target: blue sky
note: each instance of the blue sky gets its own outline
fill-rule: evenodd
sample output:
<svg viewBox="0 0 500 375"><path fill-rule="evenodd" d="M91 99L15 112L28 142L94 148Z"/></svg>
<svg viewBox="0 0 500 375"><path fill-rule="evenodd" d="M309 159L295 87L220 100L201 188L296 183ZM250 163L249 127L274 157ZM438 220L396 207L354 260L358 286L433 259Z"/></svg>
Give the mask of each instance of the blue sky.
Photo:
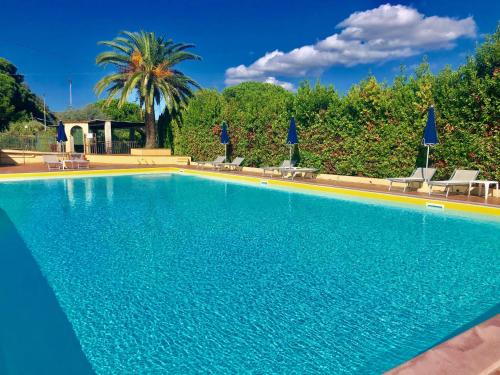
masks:
<svg viewBox="0 0 500 375"><path fill-rule="evenodd" d="M303 79L320 80L324 83L331 83L342 92L371 72L379 79L391 81L401 64L414 68L426 54L434 72L449 64L456 66L463 62L468 54L473 53L476 43L484 38L484 34L494 32L500 15L500 2L487 0L465 1L362 1L291 0L285 1L246 1L200 0L141 2L124 0L50 1L24 0L2 4L2 30L0 37L0 56L9 59L17 66L31 88L39 95L45 95L51 110L65 110L68 105L68 79L73 80L73 107L79 107L97 100L92 87L106 72L95 66L95 56L104 49L96 42L114 38L120 30L136 31L142 29L171 37L174 41L194 43L203 61L186 63L180 67L204 87L223 89L226 85L248 80L270 81L292 89Z"/></svg>

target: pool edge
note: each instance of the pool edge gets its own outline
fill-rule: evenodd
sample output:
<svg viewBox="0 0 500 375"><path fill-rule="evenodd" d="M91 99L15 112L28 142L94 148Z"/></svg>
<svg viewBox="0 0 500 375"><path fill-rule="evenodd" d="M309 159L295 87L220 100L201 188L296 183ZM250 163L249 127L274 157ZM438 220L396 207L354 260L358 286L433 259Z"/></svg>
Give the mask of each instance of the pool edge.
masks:
<svg viewBox="0 0 500 375"><path fill-rule="evenodd" d="M415 375L435 373L450 374L470 374L487 375L495 373L500 369L500 314L497 315L442 343L409 360L385 373L385 375Z"/></svg>
<svg viewBox="0 0 500 375"><path fill-rule="evenodd" d="M282 180L269 179L250 176L230 175L221 173L178 168L178 170L186 174L201 175L228 180L233 180L258 184L264 182L268 185L272 185L280 187L285 187L341 195L399 203L414 205L425 207L430 203L441 207L446 210L458 211L493 216L500 216L500 208L489 206L475 204L456 202L450 202L438 199L414 197L384 193L361 190L350 188L337 187L318 184L303 183L299 182Z"/></svg>
<svg viewBox="0 0 500 375"><path fill-rule="evenodd" d="M416 206L426 207L430 204L447 210L499 217L500 215L500 208L492 206L458 202L454 202L430 198L415 197L347 188L291 181L262 178L251 176L234 175L212 171L208 171L188 169L184 169L180 167L162 167L140 168L119 169L81 170L46 172L24 173L12 173L0 174L0 182L17 181L41 179L56 179L72 177L111 176L124 175L147 174L179 173L184 174L205 176L225 180L230 180L255 184L266 183L264 184L280 187L285 187L316 192L341 195L397 203L401 203Z"/></svg>

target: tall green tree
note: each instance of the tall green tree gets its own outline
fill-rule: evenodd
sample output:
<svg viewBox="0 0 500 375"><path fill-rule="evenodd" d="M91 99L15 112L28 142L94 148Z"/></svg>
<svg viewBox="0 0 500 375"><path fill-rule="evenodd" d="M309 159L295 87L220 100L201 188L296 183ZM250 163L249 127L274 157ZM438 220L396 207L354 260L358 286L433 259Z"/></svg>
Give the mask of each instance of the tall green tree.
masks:
<svg viewBox="0 0 500 375"><path fill-rule="evenodd" d="M7 129L9 127L9 123L23 121L28 121L34 118L43 119L43 100L34 94L26 84L23 75L19 74L16 66L7 60L0 57L0 131ZM49 122L53 122L54 118L50 112L47 112L47 118Z"/></svg>
<svg viewBox="0 0 500 375"><path fill-rule="evenodd" d="M193 93L192 89L201 87L193 80L174 67L185 60L200 60L199 56L186 50L195 46L191 44L175 43L170 39L158 37L152 32L133 32L123 31L120 36L111 41L105 41L98 43L111 48L111 51L104 52L97 56L96 63L101 66L113 65L117 71L102 78L95 86L95 90L98 96L107 91L108 100L118 97L119 105L123 105L131 95L135 93L139 99L140 105L144 108L146 128L146 148L152 148L158 147L158 131L155 119L155 105L159 105L164 102L168 111L172 112L186 103Z"/></svg>

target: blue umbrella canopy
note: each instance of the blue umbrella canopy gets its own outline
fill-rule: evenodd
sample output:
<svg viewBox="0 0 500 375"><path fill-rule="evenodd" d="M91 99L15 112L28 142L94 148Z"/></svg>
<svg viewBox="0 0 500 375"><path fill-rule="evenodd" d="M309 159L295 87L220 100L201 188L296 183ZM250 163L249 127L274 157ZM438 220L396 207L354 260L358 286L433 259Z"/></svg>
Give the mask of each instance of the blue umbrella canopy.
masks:
<svg viewBox="0 0 500 375"><path fill-rule="evenodd" d="M439 143L437 134L435 118L434 108L435 107L431 106L428 111L428 117L426 126L424 130L423 141L423 145L427 147L426 166L426 171L429 166L429 150L431 145L435 145ZM426 175L426 181L428 179Z"/></svg>
<svg viewBox="0 0 500 375"><path fill-rule="evenodd" d="M62 121L59 121L57 129L57 142L65 142L68 140L66 135Z"/></svg>
<svg viewBox="0 0 500 375"><path fill-rule="evenodd" d="M435 145L439 143L438 137L437 134L435 118L434 107L431 106L428 111L428 117L426 126L424 130L423 141L423 145L426 146Z"/></svg>
<svg viewBox="0 0 500 375"><path fill-rule="evenodd" d="M290 125L289 127L287 139L286 143L290 145L294 145L299 143L298 140L297 131L295 121L293 117L292 117L290 121Z"/></svg>
<svg viewBox="0 0 500 375"><path fill-rule="evenodd" d="M220 137L220 143L226 145L230 143L230 140L227 128L227 126L226 122L223 122L222 127L222 129Z"/></svg>

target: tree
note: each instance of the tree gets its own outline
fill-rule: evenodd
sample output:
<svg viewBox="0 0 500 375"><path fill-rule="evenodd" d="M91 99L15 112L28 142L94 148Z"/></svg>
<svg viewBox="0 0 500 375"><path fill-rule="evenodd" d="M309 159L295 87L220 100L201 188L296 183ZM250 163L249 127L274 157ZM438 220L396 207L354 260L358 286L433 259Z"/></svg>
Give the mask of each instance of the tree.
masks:
<svg viewBox="0 0 500 375"><path fill-rule="evenodd" d="M234 156L244 155L246 164L252 166L259 165L263 163L270 164L280 163L284 154L288 155L288 148L285 144L290 116L290 109L293 99L293 95L281 87L267 83L253 82L246 82L236 86L228 87L221 94L214 90L199 90L181 113L181 124L177 121L173 122L175 153L191 155L198 160L207 160L224 151L220 143L221 122L225 121L228 125L231 142L227 153Z"/></svg>
<svg viewBox="0 0 500 375"><path fill-rule="evenodd" d="M178 124L182 122L182 113L177 109L170 111L165 111L159 116L158 121L158 137L160 147L170 148L173 153L175 148L174 141L174 128Z"/></svg>
<svg viewBox="0 0 500 375"><path fill-rule="evenodd" d="M127 102L120 106L117 98L109 101L105 100L100 100L94 103L89 104L82 108L69 110L56 113L56 117L64 121L73 120L73 121L80 120L111 120L118 121L141 122L143 121L143 115L140 106L135 103Z"/></svg>
<svg viewBox="0 0 500 375"><path fill-rule="evenodd" d="M141 108L138 104L129 102L119 105L119 101L115 99L110 102L103 100L98 101L94 104L103 112L106 119L110 119L116 121L140 122L144 121L143 114Z"/></svg>
<svg viewBox="0 0 500 375"><path fill-rule="evenodd" d="M120 36L111 41L105 41L98 43L111 48L111 51L104 52L97 56L96 63L101 66L111 65L117 68L115 72L104 77L95 86L96 94L101 95L106 89L109 103L113 98L119 96L119 106L123 105L132 94L136 94L145 113L146 133L146 148L152 148L158 147L158 134L155 119L155 104L159 106L163 99L167 111L174 111L182 105L187 103L192 94L192 87L200 87L195 81L175 68L177 64L187 60L201 60L198 56L186 50L195 46L191 44L175 43L162 37L157 37L153 32L133 32L123 31Z"/></svg>
<svg viewBox="0 0 500 375"><path fill-rule="evenodd" d="M0 131L7 129L10 122L23 121L28 121L35 117L39 119L43 119L43 101L33 93L25 83L24 78L13 64L6 59L0 58ZM54 118L52 114L48 112L47 115L48 122L53 122Z"/></svg>

